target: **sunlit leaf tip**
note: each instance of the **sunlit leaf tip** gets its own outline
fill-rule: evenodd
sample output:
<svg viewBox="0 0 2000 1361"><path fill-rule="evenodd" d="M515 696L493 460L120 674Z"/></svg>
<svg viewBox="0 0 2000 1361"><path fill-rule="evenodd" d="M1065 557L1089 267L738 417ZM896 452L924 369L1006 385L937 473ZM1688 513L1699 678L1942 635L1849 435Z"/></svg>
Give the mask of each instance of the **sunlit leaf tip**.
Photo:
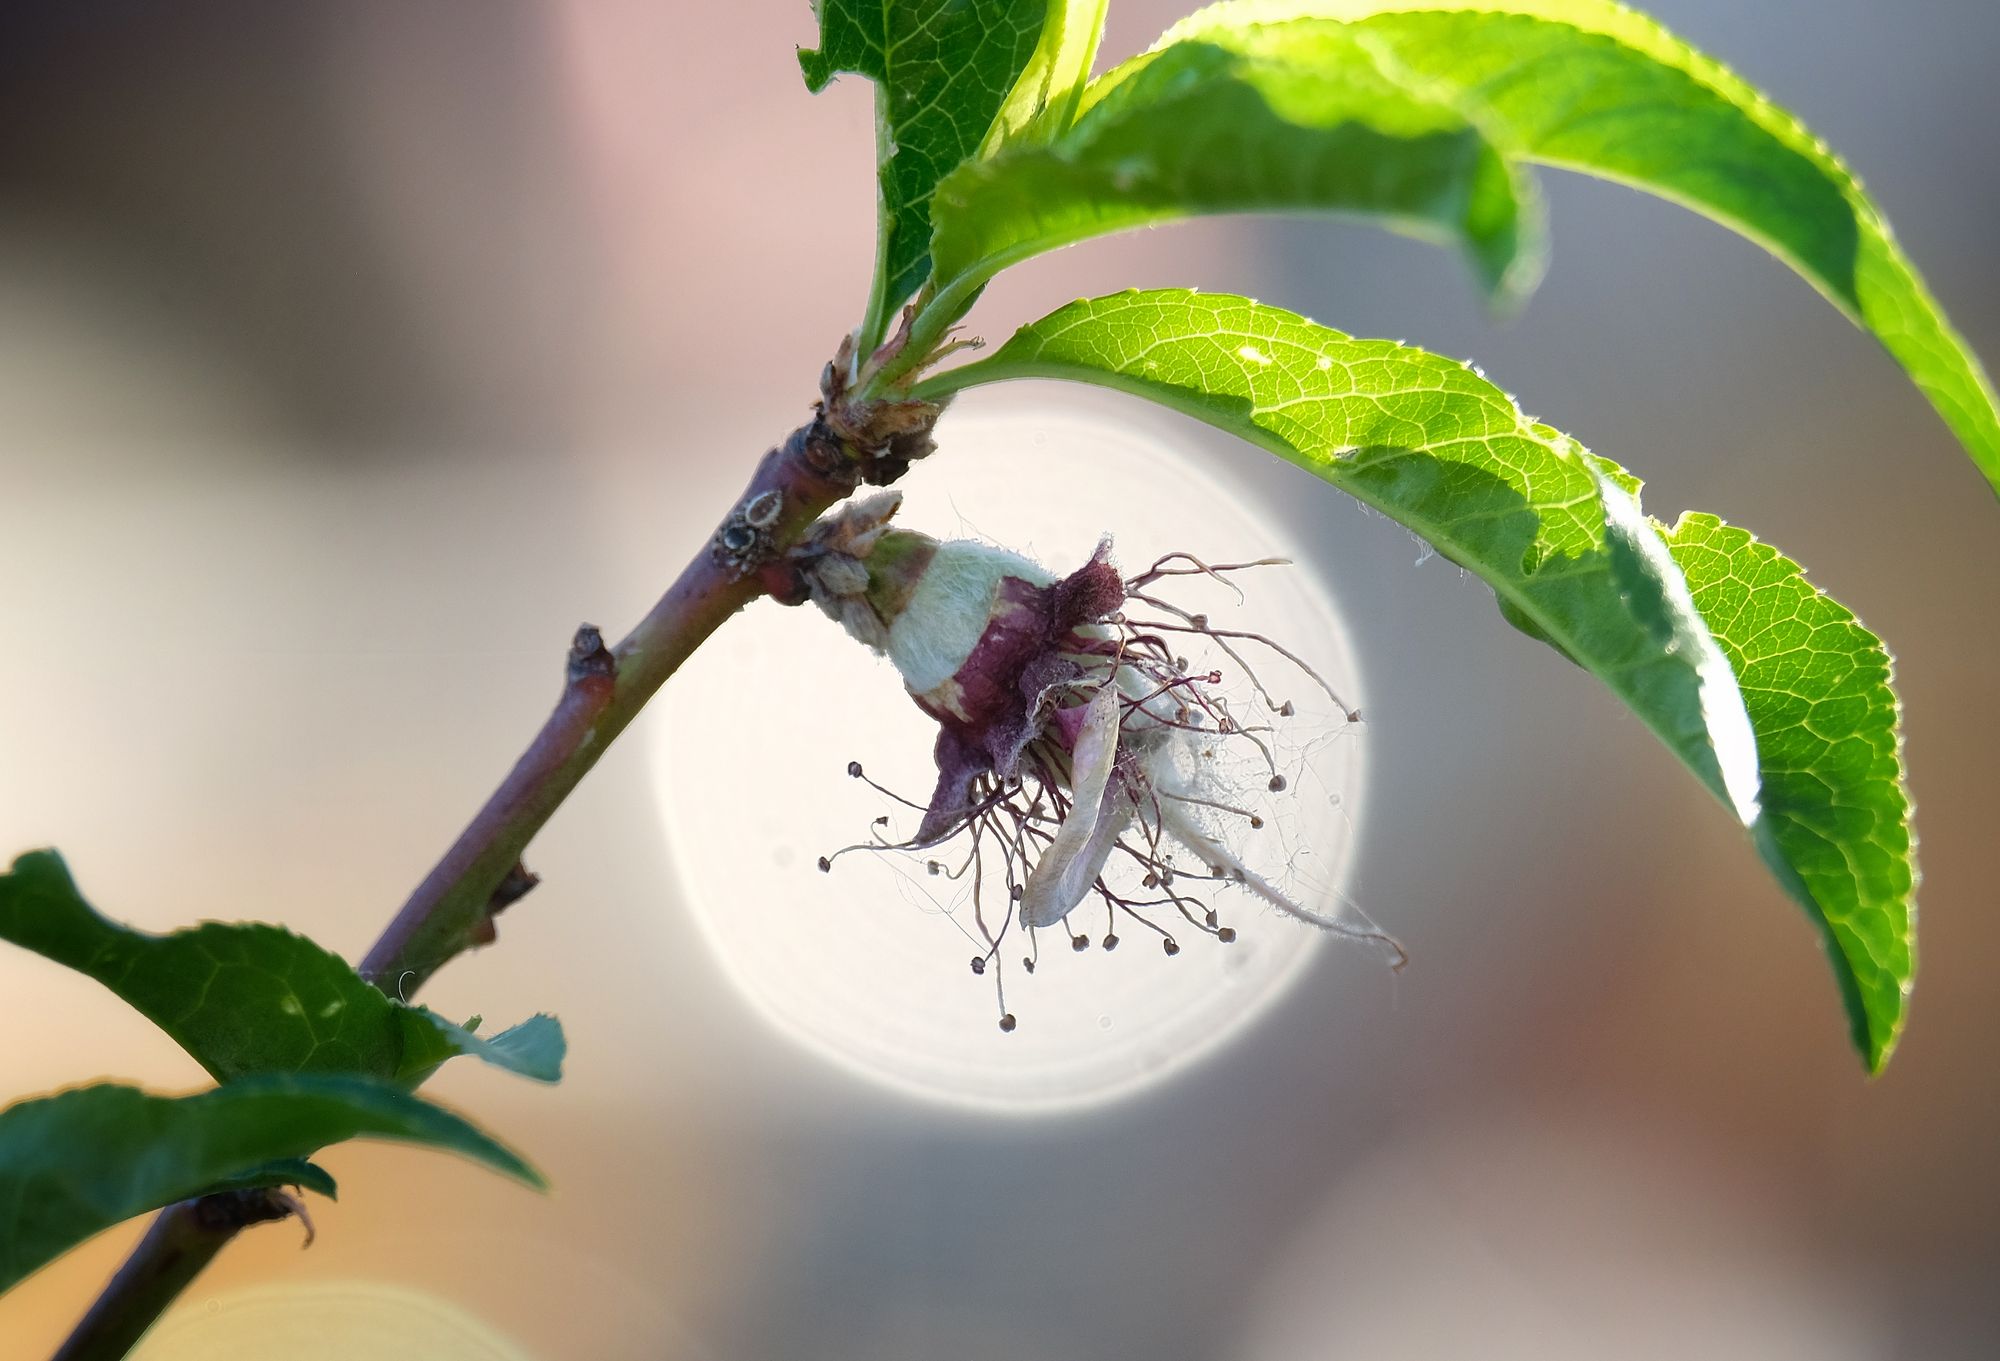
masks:
<svg viewBox="0 0 2000 1361"><path fill-rule="evenodd" d="M1880 1071L1893 1053L1904 1024L1915 970L1916 890L1919 878L1902 757L1901 717L1889 651L1850 611L1810 583L1799 565L1750 533L1710 515L1689 513L1662 533L1716 639L1730 659L1758 734L1763 815L1757 830L1757 847L1772 872L1820 929L1848 1012L1855 1045L1871 1071Z"/></svg>

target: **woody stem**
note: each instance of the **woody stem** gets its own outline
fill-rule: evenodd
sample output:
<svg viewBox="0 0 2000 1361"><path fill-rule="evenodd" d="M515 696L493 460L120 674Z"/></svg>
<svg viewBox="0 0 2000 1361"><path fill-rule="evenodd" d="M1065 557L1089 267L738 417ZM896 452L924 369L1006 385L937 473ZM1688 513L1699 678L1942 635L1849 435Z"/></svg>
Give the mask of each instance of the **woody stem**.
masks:
<svg viewBox="0 0 2000 1361"><path fill-rule="evenodd" d="M854 490L868 461L820 415L765 455L718 535L694 557L649 613L614 647L606 647L594 626L581 626L571 646L561 698L525 752L386 928L359 968L382 991L407 1000L438 969L465 950L494 939L493 915L534 885L519 859L530 841L652 696L722 623L758 596L785 589L779 557L824 511ZM191 1281L244 1226L277 1216L233 1213L233 1191L182 1202L164 1209L53 1361L118 1361Z"/></svg>

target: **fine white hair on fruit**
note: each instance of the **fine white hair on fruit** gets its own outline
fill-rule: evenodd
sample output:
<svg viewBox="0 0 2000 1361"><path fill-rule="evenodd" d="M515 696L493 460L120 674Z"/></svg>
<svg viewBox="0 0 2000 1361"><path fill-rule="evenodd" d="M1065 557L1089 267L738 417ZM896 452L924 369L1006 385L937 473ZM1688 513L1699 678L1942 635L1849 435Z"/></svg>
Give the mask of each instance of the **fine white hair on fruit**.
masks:
<svg viewBox="0 0 2000 1361"><path fill-rule="evenodd" d="M1011 551L971 541L942 541L908 602L889 630L888 654L913 694L928 693L952 678L968 660L986 628L1001 580L1012 576L1042 587L1054 583L1054 576L1039 565Z"/></svg>

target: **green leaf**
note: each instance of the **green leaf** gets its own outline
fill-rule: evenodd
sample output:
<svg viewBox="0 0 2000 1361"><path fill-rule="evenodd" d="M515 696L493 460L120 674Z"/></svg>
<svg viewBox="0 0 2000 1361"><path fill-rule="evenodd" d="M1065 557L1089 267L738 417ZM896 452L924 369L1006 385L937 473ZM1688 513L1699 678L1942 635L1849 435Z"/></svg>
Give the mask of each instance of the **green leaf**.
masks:
<svg viewBox="0 0 2000 1361"><path fill-rule="evenodd" d="M232 1191L279 1187L291 1187L312 1191L331 1199L337 1199L337 1184L332 1176L316 1164L304 1158L282 1158L258 1164L204 1187L198 1194L205 1195Z"/></svg>
<svg viewBox="0 0 2000 1361"><path fill-rule="evenodd" d="M1656 688L1650 695L1612 687L1644 716L1649 709L1662 717L1648 721L1744 826L1755 831L1761 820L1761 785L1758 770L1758 746L1752 718L1727 654L1719 645L1669 550L1638 505L1639 480L1604 459L1585 455L1596 476L1605 520L1605 543L1612 577L1627 609L1647 631L1654 654L1637 676L1654 675Z"/></svg>
<svg viewBox="0 0 2000 1361"><path fill-rule="evenodd" d="M453 1055L468 1053L543 1081L558 1079L564 1045L559 1023L543 1015L490 1039L479 1039L425 1009L399 1004L362 980L344 960L307 939L273 925L208 923L164 936L142 933L101 916L81 897L59 854L45 851L23 854L0 880L0 937L92 977L162 1028L219 1081L258 1072L344 1072L416 1080Z"/></svg>
<svg viewBox="0 0 2000 1361"><path fill-rule="evenodd" d="M1530 285L1540 266L1539 211L1531 182L1516 173L1458 105L1413 87L1384 66L1372 48L1339 25L1294 25L1178 43L1120 66L1089 86L1083 115L1064 133L958 166L938 188L932 249L939 310L955 315L995 273L1026 258L1097 235L1197 214L1243 211L1318 211L1379 216L1404 231L1462 242L1490 290L1512 293Z"/></svg>
<svg viewBox="0 0 2000 1361"><path fill-rule="evenodd" d="M0 1113L0 1290L5 1290L59 1254L112 1224L220 1186L260 1163L303 1156L349 1138L370 1137L424 1144L460 1154L530 1186L541 1188L541 1176L515 1154L457 1116L381 1080L350 1076L273 1074L239 1080L208 1092L177 1098L151 1095L123 1085L95 1085L17 1104Z"/></svg>
<svg viewBox="0 0 2000 1361"><path fill-rule="evenodd" d="M1900 1034L1913 978L1916 866L1900 757L1899 704L1891 686L1892 662L1884 646L1848 610L1810 585L1799 566L1748 533L1708 515L1689 514L1663 533L1702 614L1734 668L1758 738L1764 817L1757 836L1760 851L1778 878L1820 927L1849 1012L1855 1043L1873 1072L1886 1065Z"/></svg>
<svg viewBox="0 0 2000 1361"><path fill-rule="evenodd" d="M1044 141L1066 129L1073 119L1100 42L1108 0L1047 0L1047 13L1036 48L994 120L981 155L989 155L1006 145Z"/></svg>
<svg viewBox="0 0 2000 1361"><path fill-rule="evenodd" d="M876 82L881 219L876 272L864 340L874 343L889 312L918 289L928 273L931 199L938 181L979 150L1037 50L1050 0L817 0L821 47L798 52L808 89L818 93L838 71L863 75Z"/></svg>
<svg viewBox="0 0 2000 1361"><path fill-rule="evenodd" d="M1863 1055L1878 1068L1892 1042L1908 980L1908 828L1895 758L1894 705L1880 648L1843 610L1807 587L1793 566L1746 539L1721 546L1691 518L1666 543L1637 509L1634 478L1520 412L1511 399L1465 365L1386 341L1363 341L1243 298L1171 290L1078 301L1023 329L989 358L930 378L913 391L933 401L974 385L1035 376L1091 382L1145 397L1212 424L1298 464L1410 528L1493 586L1509 619L1601 678L1740 819L1784 885L1827 921ZM1745 582L1779 595L1749 597Z"/></svg>
<svg viewBox="0 0 2000 1361"><path fill-rule="evenodd" d="M488 1039L472 1033L471 1027L456 1026L424 1008L407 1008L409 1012L421 1016L444 1043L439 1060L459 1054L474 1055L491 1064L534 1079L552 1083L560 1080L567 1045L558 1019L541 1013Z"/></svg>
<svg viewBox="0 0 2000 1361"><path fill-rule="evenodd" d="M1894 240L1891 230L1850 172L1801 124L1731 72L1642 15L1608 0L1238 0L1202 10L1168 32L1161 43L1239 39L1249 32L1345 32L1435 97L1455 99L1507 155L1614 180L1688 206L1737 230L1784 260L1883 343L1928 397L1993 486L2000 490L2000 413L1991 384Z"/></svg>

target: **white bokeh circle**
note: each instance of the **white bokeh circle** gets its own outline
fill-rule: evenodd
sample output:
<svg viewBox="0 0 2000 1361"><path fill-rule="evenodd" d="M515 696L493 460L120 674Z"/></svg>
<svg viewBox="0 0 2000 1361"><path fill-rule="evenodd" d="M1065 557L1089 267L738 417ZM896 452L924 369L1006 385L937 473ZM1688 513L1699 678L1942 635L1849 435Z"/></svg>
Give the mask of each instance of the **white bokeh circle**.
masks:
<svg viewBox="0 0 2000 1361"><path fill-rule="evenodd" d="M923 857L859 852L820 874L818 857L868 837L872 820L887 813L896 836L908 835L916 815L847 775L850 760L888 788L921 802L931 791L934 726L911 704L894 671L813 610L758 607L728 625L672 683L653 751L667 838L690 914L726 974L780 1032L846 1068L918 1096L1023 1113L1094 1104L1150 1085L1237 1035L1297 977L1324 937L1232 888L1210 898L1239 936L1227 945L1183 927L1177 956L1137 924L1121 924L1119 949L1073 952L1066 931L1043 932L1034 974L1021 970L1024 941L1010 934L1003 959L1007 1006L1019 1027L1003 1034L991 976L974 977L969 960L980 952L958 884L926 872ZM1356 664L1326 588L1270 526L1278 517L1214 474L1165 428L1148 420L1111 422L1087 408L1051 402L1027 411L953 410L940 430L941 453L905 478L902 522L940 536L981 538L1029 554L1060 575L1083 563L1107 532L1127 574L1174 550L1217 562L1289 555L1296 563L1239 576L1244 600L1208 581L1179 579L1171 589L1221 625L1264 632L1299 653L1352 704L1358 704ZM1257 671L1300 708L1287 806L1244 852L1316 910L1335 912L1348 867L1365 764L1365 736L1301 675L1266 655ZM1095 940L1106 932L1109 911L1093 901L1071 918Z"/></svg>

